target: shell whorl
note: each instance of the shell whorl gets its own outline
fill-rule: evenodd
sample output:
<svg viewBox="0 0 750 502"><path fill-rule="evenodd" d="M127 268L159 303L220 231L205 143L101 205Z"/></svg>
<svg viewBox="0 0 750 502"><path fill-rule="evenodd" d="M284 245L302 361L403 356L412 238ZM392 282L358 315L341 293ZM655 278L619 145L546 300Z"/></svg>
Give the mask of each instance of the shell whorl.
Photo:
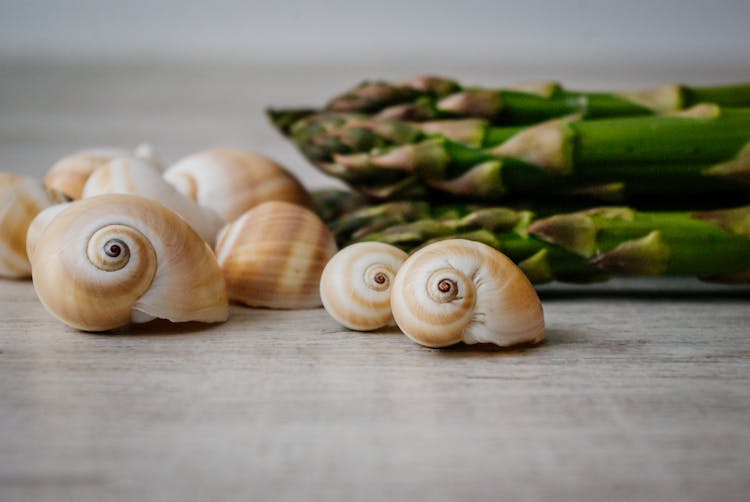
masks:
<svg viewBox="0 0 750 502"><path fill-rule="evenodd" d="M251 306L286 309L315 308L321 305L319 287L322 271L328 261L336 252L337 248L332 234L318 216L306 208L285 202L274 201L261 204L248 211L234 222L224 227L218 236L216 250L218 260L225 277L230 298Z"/></svg>
<svg viewBox="0 0 750 502"><path fill-rule="evenodd" d="M391 305L395 321L405 334L418 343L431 347L445 347L459 342L472 343L493 343L501 346L540 341L544 336L544 321L542 307L534 288L518 267L501 253L481 243L459 239L453 239L434 243L421 249L408 258L397 274L391 297Z"/></svg>
<svg viewBox="0 0 750 502"><path fill-rule="evenodd" d="M52 200L40 183L24 176L10 173L0 173L0 277L8 277L19 278L31 276L31 270L26 247L26 240L30 225L39 212L51 204Z"/></svg>
<svg viewBox="0 0 750 502"><path fill-rule="evenodd" d="M279 164L267 157L248 151L226 148L218 148L194 153L182 159L167 169L163 177L181 192L203 206L211 208L226 222L232 222L248 210L264 202L271 201L283 201L310 207L310 198L308 193L299 181Z"/></svg>
<svg viewBox="0 0 750 502"><path fill-rule="evenodd" d="M126 225L119 225L115 224L103 227L95 231L88 239L86 253L89 262L97 269L108 272L114 272L130 266L138 270L140 276L148 277L149 285L155 269L156 261L155 251L146 237L136 229Z"/></svg>
<svg viewBox="0 0 750 502"><path fill-rule="evenodd" d="M363 242L351 245L341 250L328 262L321 277L320 292L323 305L330 315L341 324L348 328L356 330L374 330L392 323L390 300L391 289L398 269L407 257L405 252L388 244L376 242Z"/></svg>
<svg viewBox="0 0 750 502"><path fill-rule="evenodd" d="M159 202L185 219L209 244L213 245L217 234L223 224L221 218L210 209L199 205L179 192L171 185L164 180L160 171L153 164L141 159L130 157L113 159L93 172L87 180L82 192L82 197L86 198L98 195L119 193L124 194L135 194Z"/></svg>
<svg viewBox="0 0 750 502"><path fill-rule="evenodd" d="M83 200L67 205L47 223L38 239L31 259L34 285L40 300L52 314L73 327L89 331L105 331L132 322L161 318L177 321L195 320L209 322L223 321L229 315L224 282L214 256L206 244L184 220L158 203L134 195L105 195Z"/></svg>

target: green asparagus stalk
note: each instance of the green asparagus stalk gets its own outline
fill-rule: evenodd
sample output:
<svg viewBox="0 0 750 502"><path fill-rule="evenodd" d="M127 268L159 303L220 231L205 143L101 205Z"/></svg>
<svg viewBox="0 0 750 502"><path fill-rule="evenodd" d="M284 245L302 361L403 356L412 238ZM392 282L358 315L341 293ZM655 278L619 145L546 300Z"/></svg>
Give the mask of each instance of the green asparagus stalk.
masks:
<svg viewBox="0 0 750 502"><path fill-rule="evenodd" d="M504 140L491 147L472 147L440 135L394 148L376 148L367 152L344 155L333 154L333 163L312 159L322 170L345 181L375 197L390 197L403 192L403 188L426 187L427 191L434 191L487 200L498 199L510 192L533 193L552 188L570 190L620 182L632 187L661 185L673 192L698 187L747 191L746 183L750 178L750 109L721 109L713 105L700 105L677 115L593 120L588 121L575 118L556 119L516 131L505 132Z"/></svg>
<svg viewBox="0 0 750 502"><path fill-rule="evenodd" d="M423 206L412 214L428 215L423 218L392 226L378 221L387 211L388 204L369 208L372 218L357 232L350 232L341 244L365 240L386 242L410 251L432 240L458 237L481 241L503 252L516 262L533 282L540 283L556 280L571 282L591 282L604 280L613 275L692 275L707 280L735 283L750 283L750 205L736 209L699 212L641 212L625 207L607 207L537 218L531 212L499 207L477 209L470 206L436 206L419 203Z"/></svg>
<svg viewBox="0 0 750 502"><path fill-rule="evenodd" d="M750 106L750 85L744 84L710 87L693 87L674 85L638 91L624 92L582 92L565 90L556 82L544 82L501 89L466 88L454 81L438 77L417 77L403 82L367 81L332 99L326 106L328 110L343 112L358 112L411 120L426 120L439 118L472 117L488 119L494 123L513 124L528 124L571 114L580 114L588 118L644 115L678 111L706 101L726 106Z"/></svg>

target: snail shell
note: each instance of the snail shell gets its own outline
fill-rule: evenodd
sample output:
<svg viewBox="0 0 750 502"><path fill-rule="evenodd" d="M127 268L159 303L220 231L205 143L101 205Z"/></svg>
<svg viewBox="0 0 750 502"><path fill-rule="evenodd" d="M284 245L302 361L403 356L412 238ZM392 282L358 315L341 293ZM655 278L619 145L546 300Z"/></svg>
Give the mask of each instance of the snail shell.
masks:
<svg viewBox="0 0 750 502"><path fill-rule="evenodd" d="M29 226L26 237L26 247L27 255L30 260L33 255L40 237L49 223L58 214L68 207L71 203L67 202L50 206L38 213Z"/></svg>
<svg viewBox="0 0 750 502"><path fill-rule="evenodd" d="M281 166L267 157L248 151L224 148L207 150L187 156L170 167L164 174L165 179L180 191L201 205L211 208L227 222L232 222L249 209L263 202L277 200L310 207L310 196L298 180Z"/></svg>
<svg viewBox="0 0 750 502"><path fill-rule="evenodd" d="M311 210L286 202L275 201L263 203L248 211L235 221L223 228L218 237L216 249L217 258L225 277L229 297L251 306L287 309L313 308L321 305L319 286L322 271L328 261L336 252L336 245L332 234L321 220Z"/></svg>
<svg viewBox="0 0 750 502"><path fill-rule="evenodd" d="M532 285L518 267L501 253L484 244L461 239L450 239L428 245L411 255L401 267L394 282L391 298L391 305L395 321L404 333L417 343L430 347L445 347L462 341L468 344L491 343L502 346L541 341L544 337L544 318L541 303Z"/></svg>
<svg viewBox="0 0 750 502"><path fill-rule="evenodd" d="M408 255L400 249L385 243L375 242L364 242L351 245L338 252L328 263L321 274L320 294L324 308L338 322L348 328L356 330L374 330L392 323L393 319L390 304L391 287L397 271Z"/></svg>
<svg viewBox="0 0 750 502"><path fill-rule="evenodd" d="M28 230L32 221L41 210L52 203L52 199L45 190L41 183L21 175L9 173L0 173L0 277L21 278L31 276L31 269L26 249L26 239Z"/></svg>
<svg viewBox="0 0 750 502"><path fill-rule="evenodd" d="M87 331L102 331L116 328L131 322L145 322L158 317L176 322L185 321L219 322L228 319L228 305L223 277L211 249L185 221L167 208L153 201L133 195L105 195L71 203L49 221L39 237L31 259L34 286L41 301L48 311L70 326Z"/></svg>
<svg viewBox="0 0 750 502"><path fill-rule="evenodd" d="M181 194L171 185L164 180L159 170L149 163L133 157L120 157L112 160L99 168L90 176L85 185L82 194L83 198L92 197L98 195L118 193L135 194L159 202L185 219L201 236L207 242L212 245L218 232L224 224L220 217L208 208L199 206L196 202Z"/></svg>
<svg viewBox="0 0 750 502"><path fill-rule="evenodd" d="M48 171L44 179L45 186L51 191L61 193L73 200L82 198L83 188L88 178L95 170L116 158L127 157L136 157L148 162L158 168L160 165L150 145L144 144L139 146L132 152L122 149L109 148L91 149L76 152L56 162Z"/></svg>

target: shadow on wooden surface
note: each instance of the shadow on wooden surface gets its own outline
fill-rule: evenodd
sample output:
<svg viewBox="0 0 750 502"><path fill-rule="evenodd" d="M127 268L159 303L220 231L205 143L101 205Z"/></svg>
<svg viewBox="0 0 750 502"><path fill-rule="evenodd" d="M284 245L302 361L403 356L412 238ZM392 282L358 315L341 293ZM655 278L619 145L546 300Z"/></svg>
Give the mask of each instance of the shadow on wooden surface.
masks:
<svg viewBox="0 0 750 502"><path fill-rule="evenodd" d="M204 334L213 330L219 330L223 323L180 322L176 323L163 319L156 319L149 322L140 324L130 324L117 329L103 332L82 332L80 333L96 336L122 336L137 337L142 336L151 337L155 336L176 335Z"/></svg>

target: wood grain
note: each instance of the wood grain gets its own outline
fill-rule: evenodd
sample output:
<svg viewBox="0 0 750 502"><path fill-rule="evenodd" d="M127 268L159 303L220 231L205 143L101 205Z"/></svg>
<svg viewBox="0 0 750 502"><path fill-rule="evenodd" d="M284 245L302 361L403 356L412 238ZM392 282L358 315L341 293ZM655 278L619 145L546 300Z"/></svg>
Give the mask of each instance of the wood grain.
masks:
<svg viewBox="0 0 750 502"><path fill-rule="evenodd" d="M394 329L368 334L345 331L321 310L275 311L233 306L230 321L219 325L152 323L104 335L78 333L53 319L39 303L29 281L0 281L0 500L531 500L747 500L750 495L750 319L747 289L718 288L687 280L621 281L589 288L549 287L541 290L548 328L548 340L539 346L501 351L476 346L437 351L416 346ZM0 157L6 169L40 175L59 156L80 147L152 140L169 161L202 147L225 143L257 148L288 164L307 184L326 184L266 124L259 111L264 104L316 103L354 77L350 68L333 75L290 69L270 75L261 68L223 68L206 77L199 67L77 65L15 63L2 66L0 93ZM409 68L388 69L406 76Z"/></svg>

